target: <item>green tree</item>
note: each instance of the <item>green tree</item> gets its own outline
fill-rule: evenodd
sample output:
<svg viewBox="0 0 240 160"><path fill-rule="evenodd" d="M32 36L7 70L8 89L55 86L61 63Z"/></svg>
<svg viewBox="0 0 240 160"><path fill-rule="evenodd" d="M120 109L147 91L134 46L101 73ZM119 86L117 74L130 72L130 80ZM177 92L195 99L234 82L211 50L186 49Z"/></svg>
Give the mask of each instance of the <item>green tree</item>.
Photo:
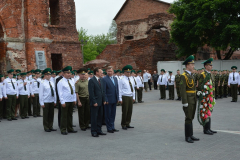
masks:
<svg viewBox="0 0 240 160"><path fill-rule="evenodd" d="M186 56L197 53L198 48L206 45L213 48L216 52L219 60L221 57L220 50L227 51L224 60L228 59L232 56L233 52L240 48L240 18L239 14L240 10L240 4L239 0L176 0L171 6L169 12L175 15L176 17L171 26L171 37L170 41L176 44L178 48L177 51L179 57Z"/></svg>
<svg viewBox="0 0 240 160"><path fill-rule="evenodd" d="M110 39L113 40L113 41L116 45L117 41L117 33L118 29L117 31L117 25L115 21L116 20L112 20L111 26L110 26L108 34L109 32L110 36Z"/></svg>

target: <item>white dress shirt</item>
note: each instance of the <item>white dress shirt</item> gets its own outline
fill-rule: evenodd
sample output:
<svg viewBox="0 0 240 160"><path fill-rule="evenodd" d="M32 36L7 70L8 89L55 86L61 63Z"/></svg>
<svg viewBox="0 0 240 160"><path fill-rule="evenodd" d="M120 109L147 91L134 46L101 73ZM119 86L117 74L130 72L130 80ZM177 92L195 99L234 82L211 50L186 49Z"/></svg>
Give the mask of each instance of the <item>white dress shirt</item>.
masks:
<svg viewBox="0 0 240 160"><path fill-rule="evenodd" d="M139 88L136 81L136 77L130 76L133 86Z"/></svg>
<svg viewBox="0 0 240 160"><path fill-rule="evenodd" d="M55 78L51 77L50 79L51 83L52 81L55 87L55 81L56 83Z"/></svg>
<svg viewBox="0 0 240 160"><path fill-rule="evenodd" d="M3 83L1 81L0 86L0 99L4 98L3 97Z"/></svg>
<svg viewBox="0 0 240 160"><path fill-rule="evenodd" d="M46 79L42 81L41 80L39 91L39 102L42 107L44 104L45 103L50 103L54 102L56 105L56 95L55 88L54 84L50 81ZM53 89L54 95L53 97L52 94L51 88L49 83L51 83Z"/></svg>
<svg viewBox="0 0 240 160"><path fill-rule="evenodd" d="M19 95L26 95L30 96L30 90L29 85L30 87L30 83L27 79L23 80L21 79L17 81L19 93ZM24 83L28 83L25 85L26 86L26 90L24 89Z"/></svg>
<svg viewBox="0 0 240 160"><path fill-rule="evenodd" d="M168 80L166 75L159 75L158 82L157 80L157 85L165 85L166 87ZM161 82L161 80L162 80L162 81Z"/></svg>
<svg viewBox="0 0 240 160"><path fill-rule="evenodd" d="M70 79L68 79L67 80L64 76L58 83L57 85L59 98L61 103L61 104L65 104L65 102L76 102L75 86L75 83ZM71 84L73 90L73 94L71 94L71 90L69 85L70 82L70 86ZM68 81L68 80L69 80L69 84Z"/></svg>
<svg viewBox="0 0 240 160"><path fill-rule="evenodd" d="M144 84L141 76L137 76L136 79L137 84L138 88L140 87L144 87Z"/></svg>
<svg viewBox="0 0 240 160"><path fill-rule="evenodd" d="M233 72L229 74L228 85L233 84L240 84L240 82L238 81L240 81L239 77L239 73L236 72L234 73ZM234 74L235 80L233 80L233 74Z"/></svg>
<svg viewBox="0 0 240 160"><path fill-rule="evenodd" d="M148 75L148 73L144 73L143 76L143 82L148 82L149 73Z"/></svg>
<svg viewBox="0 0 240 160"><path fill-rule="evenodd" d="M134 97L133 98L135 101L135 91L133 83L132 85L133 93L131 90L130 83L129 85L129 80L130 78L126 76L123 76L123 78L119 80L119 101L122 101L122 96ZM132 84L131 80L130 81Z"/></svg>
<svg viewBox="0 0 240 160"><path fill-rule="evenodd" d="M39 78L35 79L32 79L30 86L31 95L38 94L39 94L40 86L40 84L42 80ZM39 82L39 86L38 88L38 84Z"/></svg>
<svg viewBox="0 0 240 160"><path fill-rule="evenodd" d="M77 82L78 81L80 77L78 75L74 77L75 82Z"/></svg>
<svg viewBox="0 0 240 160"><path fill-rule="evenodd" d="M169 82L170 76L170 75L167 77L168 81L168 85L174 85L175 80L175 76L173 75L171 75L171 80Z"/></svg>
<svg viewBox="0 0 240 160"><path fill-rule="evenodd" d="M6 95L14 95L18 96L18 88L16 80L12 78L13 79L7 78L6 78L3 83L4 87L3 85L3 96L6 97L8 96ZM12 84L13 83L13 84L15 88L15 90L12 85ZM12 83L11 84L11 80L12 82Z"/></svg>

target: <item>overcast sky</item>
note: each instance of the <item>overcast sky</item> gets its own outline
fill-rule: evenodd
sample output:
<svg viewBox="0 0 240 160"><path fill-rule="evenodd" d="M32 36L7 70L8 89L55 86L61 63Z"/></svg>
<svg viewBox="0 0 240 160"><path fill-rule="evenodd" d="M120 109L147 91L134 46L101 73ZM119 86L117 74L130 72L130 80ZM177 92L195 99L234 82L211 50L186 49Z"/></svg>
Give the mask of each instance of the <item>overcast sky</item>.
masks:
<svg viewBox="0 0 240 160"><path fill-rule="evenodd" d="M83 28L88 30L88 34L96 35L98 34L107 33L111 23L113 19L118 12L125 1L126 0L75 0L76 8L76 17L77 29ZM167 2L171 3L175 0L161 0Z"/></svg>

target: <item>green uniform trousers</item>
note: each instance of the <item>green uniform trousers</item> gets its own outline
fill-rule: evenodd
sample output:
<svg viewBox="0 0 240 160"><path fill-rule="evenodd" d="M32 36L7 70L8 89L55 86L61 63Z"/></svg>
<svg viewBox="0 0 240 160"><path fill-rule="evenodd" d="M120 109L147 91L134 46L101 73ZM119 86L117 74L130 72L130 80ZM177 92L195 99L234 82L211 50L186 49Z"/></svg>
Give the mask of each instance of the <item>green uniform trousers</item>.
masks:
<svg viewBox="0 0 240 160"><path fill-rule="evenodd" d="M223 92L224 96L228 96L228 86L226 85L224 85L223 88L224 91Z"/></svg>
<svg viewBox="0 0 240 160"><path fill-rule="evenodd" d="M69 132L73 131L72 124L73 112L74 102L66 102L65 105L65 107L62 107L61 105L61 107L61 132L71 131Z"/></svg>
<svg viewBox="0 0 240 160"><path fill-rule="evenodd" d="M23 118L27 117L27 113L28 103L28 95L19 95L20 109L20 117Z"/></svg>
<svg viewBox="0 0 240 160"><path fill-rule="evenodd" d="M185 124L192 124L192 121L194 118L196 110L196 103L188 103L188 107L183 107L183 110L185 114Z"/></svg>
<svg viewBox="0 0 240 160"><path fill-rule="evenodd" d="M81 129L85 129L89 126L90 118L90 107L89 98L87 97L79 97L80 101L82 105L81 107L78 107L78 112L79 122L79 126Z"/></svg>
<svg viewBox="0 0 240 160"><path fill-rule="evenodd" d="M137 87L134 87L135 91L135 101L137 101Z"/></svg>
<svg viewBox="0 0 240 160"><path fill-rule="evenodd" d="M4 99L1 100L3 101L0 101L0 118L1 120L4 116L3 115L4 101L3 102Z"/></svg>
<svg viewBox="0 0 240 160"><path fill-rule="evenodd" d="M170 85L168 86L169 88L169 99L174 99L174 85Z"/></svg>
<svg viewBox="0 0 240 160"><path fill-rule="evenodd" d="M29 99L28 97L28 108L27 109L29 117L31 114L32 116L32 110L31 109L32 103L32 99L31 95Z"/></svg>
<svg viewBox="0 0 240 160"><path fill-rule="evenodd" d="M132 114L133 106L133 97L123 96L122 97L122 117L121 126L123 127L130 126Z"/></svg>
<svg viewBox="0 0 240 160"><path fill-rule="evenodd" d="M218 84L214 83L216 84L215 87L215 96L216 98L219 94L219 88Z"/></svg>
<svg viewBox="0 0 240 160"><path fill-rule="evenodd" d="M180 92L180 90L179 85L176 85L177 96L180 97L181 97Z"/></svg>
<svg viewBox="0 0 240 160"><path fill-rule="evenodd" d="M238 88L238 84L230 84L231 91L232 101L237 101L238 99L237 90Z"/></svg>
<svg viewBox="0 0 240 160"><path fill-rule="evenodd" d="M148 89L148 82L144 82L144 88L146 92Z"/></svg>
<svg viewBox="0 0 240 160"><path fill-rule="evenodd" d="M6 103L6 107L7 119L10 119L15 118L15 114L16 100L16 95L7 95L7 99L8 98Z"/></svg>
<svg viewBox="0 0 240 160"><path fill-rule="evenodd" d="M137 96L138 102L141 102L142 101L142 97L143 87L139 87L139 89L137 91Z"/></svg>
<svg viewBox="0 0 240 160"><path fill-rule="evenodd" d="M44 130L53 129L54 112L54 104L53 102L51 103L44 103L44 107L45 106L43 109L43 122Z"/></svg>
<svg viewBox="0 0 240 160"><path fill-rule="evenodd" d="M161 99L166 99L166 94L165 85L160 85L160 93Z"/></svg>
<svg viewBox="0 0 240 160"><path fill-rule="evenodd" d="M223 96L223 86L219 86L219 96Z"/></svg>
<svg viewBox="0 0 240 160"><path fill-rule="evenodd" d="M32 98L33 100L33 116L40 116L40 107L39 98L39 94L34 94L34 97Z"/></svg>

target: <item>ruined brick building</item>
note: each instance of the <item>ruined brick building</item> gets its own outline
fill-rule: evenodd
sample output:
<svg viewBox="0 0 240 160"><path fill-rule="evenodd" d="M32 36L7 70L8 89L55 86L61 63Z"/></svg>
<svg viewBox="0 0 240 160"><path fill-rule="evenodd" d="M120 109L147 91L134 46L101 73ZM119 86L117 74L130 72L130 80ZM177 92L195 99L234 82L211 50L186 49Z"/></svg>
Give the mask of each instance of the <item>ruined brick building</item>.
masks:
<svg viewBox="0 0 240 160"><path fill-rule="evenodd" d="M170 28L170 24L172 23L174 16L168 13L168 10L171 4L157 0L126 0L122 7L117 14L114 19L116 22L118 31L117 36L117 40L118 44L112 45L107 46L105 50L96 58L99 59L103 59L109 61L111 65L115 68L121 69L124 65L131 64L134 69L147 69L151 71L156 70L158 61L171 60L176 60L175 45L169 43L170 36L169 32Z"/></svg>
<svg viewBox="0 0 240 160"><path fill-rule="evenodd" d="M20 69L24 71L38 68L42 69L49 67L55 70L60 70L65 66L70 65L77 69L82 66L82 57L80 43L78 40L78 34L76 28L76 21L75 4L74 0L4 0L0 0L0 72L5 73L9 68Z"/></svg>

